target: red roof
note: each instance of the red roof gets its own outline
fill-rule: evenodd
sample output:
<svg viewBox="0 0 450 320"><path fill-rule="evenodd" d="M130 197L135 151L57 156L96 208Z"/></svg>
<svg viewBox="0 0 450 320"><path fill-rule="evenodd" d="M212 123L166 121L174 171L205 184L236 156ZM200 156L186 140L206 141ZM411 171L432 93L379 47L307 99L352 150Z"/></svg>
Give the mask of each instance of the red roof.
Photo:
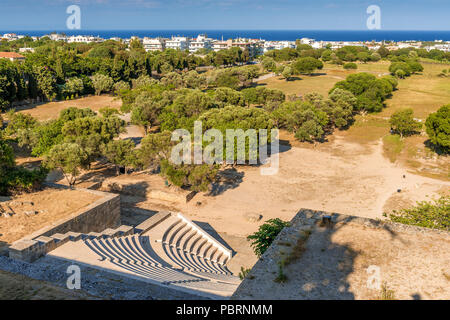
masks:
<svg viewBox="0 0 450 320"><path fill-rule="evenodd" d="M25 58L25 57L17 53L13 52L0 52L0 58L5 58L12 59L10 58L16 59Z"/></svg>

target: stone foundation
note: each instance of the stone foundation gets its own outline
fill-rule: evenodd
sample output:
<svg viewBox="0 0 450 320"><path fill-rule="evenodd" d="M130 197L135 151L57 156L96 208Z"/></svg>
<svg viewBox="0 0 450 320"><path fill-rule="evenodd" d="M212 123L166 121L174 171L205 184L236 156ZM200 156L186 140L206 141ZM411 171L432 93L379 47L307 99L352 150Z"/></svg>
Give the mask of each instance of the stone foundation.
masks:
<svg viewBox="0 0 450 320"><path fill-rule="evenodd" d="M32 262L64 243L64 241L58 241L49 237L57 233L62 234L69 232L79 233L100 232L108 228L117 228L120 224L120 196L97 191L84 189L84 191L101 196L102 198L68 217L53 223L13 243L9 249L9 257L28 262Z"/></svg>

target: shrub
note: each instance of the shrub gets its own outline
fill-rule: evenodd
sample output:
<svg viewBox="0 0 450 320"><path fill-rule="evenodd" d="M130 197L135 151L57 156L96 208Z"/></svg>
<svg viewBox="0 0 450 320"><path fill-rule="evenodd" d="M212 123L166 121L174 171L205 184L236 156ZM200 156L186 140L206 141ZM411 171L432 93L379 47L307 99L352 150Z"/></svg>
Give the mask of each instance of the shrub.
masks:
<svg viewBox="0 0 450 320"><path fill-rule="evenodd" d="M172 164L167 160L161 160L161 174L169 181L176 186L194 191L200 192L200 191L204 192L208 190L210 185L216 178L218 171L217 165L209 165L205 164L201 165L176 165Z"/></svg>
<svg viewBox="0 0 450 320"><path fill-rule="evenodd" d="M353 69L357 69L357 64L355 63L350 62L345 64L344 64L343 68L347 70Z"/></svg>
<svg viewBox="0 0 450 320"><path fill-rule="evenodd" d="M113 79L111 77L101 74L95 74L92 78L93 88L94 86L96 95L99 95L104 92L108 93L113 89L114 83Z"/></svg>
<svg viewBox="0 0 450 320"><path fill-rule="evenodd" d="M450 196L443 196L439 199L430 201L417 202L416 206L412 208L400 210L399 212L395 211L389 215L391 221L410 225L450 231Z"/></svg>
<svg viewBox="0 0 450 320"><path fill-rule="evenodd" d="M253 234L248 236L246 240L250 241L254 251L257 256L260 257L264 254L278 235L285 227L289 226L289 222L285 222L278 218L274 219L269 219L266 223L259 227L258 231Z"/></svg>

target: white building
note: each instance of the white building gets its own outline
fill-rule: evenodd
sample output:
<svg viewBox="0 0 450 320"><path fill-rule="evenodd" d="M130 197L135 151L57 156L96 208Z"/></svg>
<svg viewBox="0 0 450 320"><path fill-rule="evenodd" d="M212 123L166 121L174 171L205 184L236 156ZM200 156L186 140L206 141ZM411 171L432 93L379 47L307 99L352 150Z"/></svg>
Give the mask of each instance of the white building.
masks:
<svg viewBox="0 0 450 320"><path fill-rule="evenodd" d="M47 37L49 38L53 41L62 41L66 42L68 41L68 37L67 36L62 34L53 33L45 36L43 37Z"/></svg>
<svg viewBox="0 0 450 320"><path fill-rule="evenodd" d="M26 47L22 48L19 48L19 52L22 53L26 52L30 52L34 53L35 51L35 49L30 47Z"/></svg>
<svg viewBox="0 0 450 320"><path fill-rule="evenodd" d="M295 42L291 41L264 41L263 48L263 52L266 52L272 50L280 50L286 48L294 48L296 47Z"/></svg>
<svg viewBox="0 0 450 320"><path fill-rule="evenodd" d="M10 34L4 34L2 37L2 38L7 40L10 41L18 40L19 39L19 35L18 37L17 35L13 33L8 33Z"/></svg>
<svg viewBox="0 0 450 320"><path fill-rule="evenodd" d="M302 44L312 45L315 41L315 39L305 38L301 38L300 41L301 45Z"/></svg>
<svg viewBox="0 0 450 320"><path fill-rule="evenodd" d="M195 52L201 49L208 49L206 50L212 49L212 43L213 39L209 38L208 39L206 35L198 35L197 38L192 39L189 43L189 51L191 52Z"/></svg>
<svg viewBox="0 0 450 320"><path fill-rule="evenodd" d="M78 36L70 36L67 41L69 43L87 43L98 42L102 42L100 41L104 40L98 37L90 36L76 35Z"/></svg>
<svg viewBox="0 0 450 320"><path fill-rule="evenodd" d="M171 49L180 50L184 51L189 49L189 45L190 41L189 38L185 37L180 37L176 36L178 37L173 37L170 39L166 40L166 49Z"/></svg>
<svg viewBox="0 0 450 320"><path fill-rule="evenodd" d="M147 51L161 51L165 50L166 46L166 40L163 38L152 38L144 37L143 42L144 49Z"/></svg>

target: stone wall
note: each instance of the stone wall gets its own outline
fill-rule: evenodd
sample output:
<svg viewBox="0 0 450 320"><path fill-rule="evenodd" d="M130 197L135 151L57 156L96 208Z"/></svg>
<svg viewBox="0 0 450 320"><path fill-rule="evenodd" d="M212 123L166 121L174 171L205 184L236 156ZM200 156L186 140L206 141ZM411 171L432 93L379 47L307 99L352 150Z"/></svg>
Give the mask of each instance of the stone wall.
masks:
<svg viewBox="0 0 450 320"><path fill-rule="evenodd" d="M446 265L439 262L448 258L450 239L450 232L443 230L424 228L387 221L305 209L301 209L286 228L281 231L271 245L261 257L232 296L230 300L299 299L352 299L358 296L368 300L369 295L365 284L367 280L367 266L376 265L383 269L383 281L395 279L396 298L401 295L411 297L413 292L425 287L428 292L438 292L437 296L446 294L438 279L432 276L409 291L408 287L410 283L414 283L415 275L428 274L435 275L445 271ZM279 263L286 260L301 236L303 231L309 234L305 239L296 259L283 269L287 276L287 281L279 284L274 281L280 269ZM345 229L349 235L351 230L355 231L353 238L348 238L348 243L335 240L336 231ZM349 245L351 241L367 241L367 245L358 251ZM440 248L437 244L434 251L429 251L431 243L441 243ZM416 263L416 267L407 260L408 255ZM440 252L440 256L432 255L432 252ZM381 251L377 247L382 247L386 251ZM414 270L411 274L404 270ZM360 263L355 262L357 255Z"/></svg>
<svg viewBox="0 0 450 320"><path fill-rule="evenodd" d="M74 213L68 217L55 222L13 243L9 249L9 257L28 262L32 262L57 247L59 243L48 238L56 233L63 234L70 232L83 233L96 232L100 232L108 228L117 228L120 224L120 196L115 194L111 194L93 190L82 189L83 191L95 194L102 197L90 205Z"/></svg>

